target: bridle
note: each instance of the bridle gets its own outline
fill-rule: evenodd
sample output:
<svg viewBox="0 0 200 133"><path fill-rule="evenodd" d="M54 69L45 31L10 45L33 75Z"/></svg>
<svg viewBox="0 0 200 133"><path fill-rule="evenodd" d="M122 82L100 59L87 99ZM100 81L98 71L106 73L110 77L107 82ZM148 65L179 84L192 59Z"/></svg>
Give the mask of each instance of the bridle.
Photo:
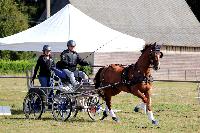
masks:
<svg viewBox="0 0 200 133"><path fill-rule="evenodd" d="M159 65L160 65L159 59L163 57L163 53L161 52L160 51L161 46L159 45L154 44L152 47L151 51L149 55L150 60L149 58L150 62L150 68L154 68L152 69L156 70L160 69Z"/></svg>

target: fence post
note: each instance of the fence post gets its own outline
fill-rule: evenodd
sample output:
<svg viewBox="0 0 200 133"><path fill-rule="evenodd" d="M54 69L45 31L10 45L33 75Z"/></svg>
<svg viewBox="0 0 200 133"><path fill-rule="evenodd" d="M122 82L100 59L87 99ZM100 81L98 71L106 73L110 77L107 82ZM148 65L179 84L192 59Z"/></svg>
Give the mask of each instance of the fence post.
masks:
<svg viewBox="0 0 200 133"><path fill-rule="evenodd" d="M170 78L169 73L170 75L170 70L168 68L168 81Z"/></svg>
<svg viewBox="0 0 200 133"><path fill-rule="evenodd" d="M187 78L186 77L186 69L185 72L185 82Z"/></svg>
<svg viewBox="0 0 200 133"><path fill-rule="evenodd" d="M196 68L195 71L195 77L196 79L194 80L198 81L197 72Z"/></svg>
<svg viewBox="0 0 200 133"><path fill-rule="evenodd" d="M27 69L26 72L27 84L28 92L30 88L30 81L29 77L30 79L29 71Z"/></svg>

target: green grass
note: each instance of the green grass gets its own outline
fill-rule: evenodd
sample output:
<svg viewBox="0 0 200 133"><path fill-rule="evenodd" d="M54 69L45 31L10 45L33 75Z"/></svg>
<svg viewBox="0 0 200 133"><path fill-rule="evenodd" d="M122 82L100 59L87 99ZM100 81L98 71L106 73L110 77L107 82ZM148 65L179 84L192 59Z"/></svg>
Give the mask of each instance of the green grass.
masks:
<svg viewBox="0 0 200 133"><path fill-rule="evenodd" d="M24 115L22 111L22 105L24 96L25 97L27 89L26 84L26 79L0 79L0 105L7 105L11 106L12 110L12 116L0 116L0 133L12 133L16 132L25 133L40 132L44 133L69 132L92 132L97 133L101 132L112 133L124 133L135 132L150 133L148 132L157 133L174 133L178 132L193 133L200 133L200 105L195 97L197 96L196 84L192 83L178 83L158 82L154 82L154 86L152 100L152 104L155 117L159 122L159 126L154 126L150 123L145 114L141 111L137 113L133 112L133 107L141 101L136 97L126 93L122 93L112 98L113 109L123 110L116 113L120 120L119 124L115 122L109 117L102 121L98 121L94 122L90 119L86 112L79 113L76 119L71 119L65 122L58 122L54 120L50 112L47 112L43 115L41 120L27 120Z"/></svg>

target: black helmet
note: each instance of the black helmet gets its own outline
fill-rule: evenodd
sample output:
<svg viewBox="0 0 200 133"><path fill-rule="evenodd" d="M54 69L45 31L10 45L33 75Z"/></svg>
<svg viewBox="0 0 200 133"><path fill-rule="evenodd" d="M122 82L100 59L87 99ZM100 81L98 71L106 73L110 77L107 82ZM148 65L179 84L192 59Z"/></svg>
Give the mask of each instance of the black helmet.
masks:
<svg viewBox="0 0 200 133"><path fill-rule="evenodd" d="M70 39L67 43L68 48L70 46L75 47L76 45L75 41L71 40Z"/></svg>
<svg viewBox="0 0 200 133"><path fill-rule="evenodd" d="M44 45L43 47L43 51L47 51L45 50L50 51L51 51L51 47L48 45Z"/></svg>

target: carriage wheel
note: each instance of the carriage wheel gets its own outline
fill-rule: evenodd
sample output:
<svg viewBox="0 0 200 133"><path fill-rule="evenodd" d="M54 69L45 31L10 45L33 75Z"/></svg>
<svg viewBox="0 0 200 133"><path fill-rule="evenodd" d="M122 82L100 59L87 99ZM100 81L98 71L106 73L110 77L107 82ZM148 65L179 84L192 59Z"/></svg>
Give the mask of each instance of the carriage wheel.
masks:
<svg viewBox="0 0 200 133"><path fill-rule="evenodd" d="M58 121L65 121L70 117L72 109L71 101L69 97L65 96L63 97L62 95L61 97L55 98L52 105L52 114L54 118Z"/></svg>
<svg viewBox="0 0 200 133"><path fill-rule="evenodd" d="M41 97L38 93L33 92L28 94L27 95L24 100L23 105L23 111L26 117L26 118L33 119L37 119L41 118L41 116L43 112L44 104Z"/></svg>
<svg viewBox="0 0 200 133"><path fill-rule="evenodd" d="M102 98L98 96L94 96L94 97L89 98L88 102L88 106L89 106L87 110L88 114L91 119L95 121L96 120L101 120L102 116L103 118L103 113L105 109L105 100L104 102Z"/></svg>

